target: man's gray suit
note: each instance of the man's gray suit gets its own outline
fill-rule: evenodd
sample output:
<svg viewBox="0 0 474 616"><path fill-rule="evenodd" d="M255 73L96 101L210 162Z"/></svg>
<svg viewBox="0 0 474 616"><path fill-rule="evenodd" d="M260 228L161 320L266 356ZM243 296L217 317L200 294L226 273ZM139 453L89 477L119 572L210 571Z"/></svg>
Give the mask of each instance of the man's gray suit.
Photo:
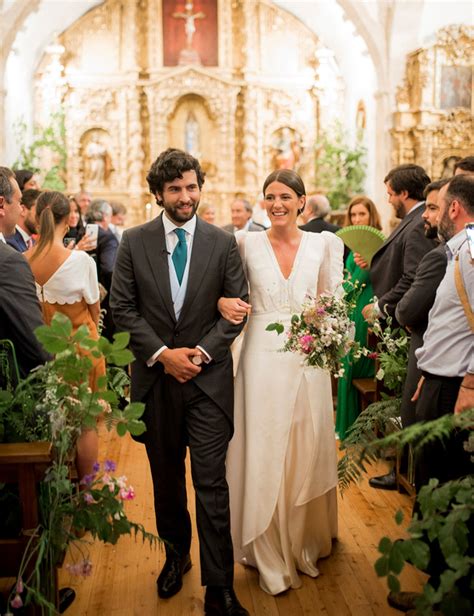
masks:
<svg viewBox="0 0 474 616"><path fill-rule="evenodd" d="M424 223L422 218L423 206L420 206L408 213L375 254L371 262L370 273L372 285L380 307L384 314L387 313L394 318L396 305L408 290L413 282L418 265L425 254L433 249L436 245L435 241L426 238L424 231Z"/></svg>
<svg viewBox="0 0 474 616"><path fill-rule="evenodd" d="M413 284L398 303L395 314L398 322L402 325L410 328L411 336L406 379L403 390L401 410L402 425L406 427L416 422L415 411L416 403L410 401L416 390L421 373L418 369L415 351L422 346L424 334L428 324L428 314L434 302L437 289L446 272L447 261L446 248L444 244L425 254L418 267Z"/></svg>
<svg viewBox="0 0 474 616"><path fill-rule="evenodd" d="M124 232L118 253L112 284L110 303L118 330L130 332L132 349L136 357L131 369L131 396L134 401L144 401L146 405L144 420L147 426L144 438L152 472L158 533L182 556L189 552L191 537L191 526L186 504L185 467L186 444L190 447L193 481L196 493L197 521L200 545L202 584L214 586L232 586L233 561L225 465L227 446L233 431L233 368L229 346L243 327L232 325L223 319L217 309L217 301L222 296L248 298L247 285L234 236L197 218L186 295L178 321L175 316L171 293L167 250L162 216L148 223ZM160 361L148 368L147 361L164 345L170 348L201 346L213 359L196 377L183 384L165 373Z"/></svg>

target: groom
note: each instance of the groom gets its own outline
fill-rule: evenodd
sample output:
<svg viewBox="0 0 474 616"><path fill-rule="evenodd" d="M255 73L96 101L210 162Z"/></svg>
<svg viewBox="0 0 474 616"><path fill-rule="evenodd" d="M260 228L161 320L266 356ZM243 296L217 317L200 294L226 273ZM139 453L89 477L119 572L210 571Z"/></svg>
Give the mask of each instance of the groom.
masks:
<svg viewBox="0 0 474 616"><path fill-rule="evenodd" d="M233 590L233 552L230 531L229 498L225 472L225 461L228 444L233 432L233 373L230 346L242 327L229 324L217 311L217 301L222 296L247 298L247 285L234 236L196 217L204 176L198 160L183 151L170 148L160 154L151 167L147 179L151 192L165 211L155 220L124 232L118 253L111 291L110 303L118 330L131 332L131 343L136 359L131 368L132 400L145 402L144 420L147 428L143 438L151 468L158 534L166 541L166 561L157 581L159 597L168 599L182 588L182 577L190 568L191 521L187 508L185 473L186 446L190 449L192 477L196 495L196 512L200 551L202 584L206 586L205 613L209 615L244 616L249 613L240 604Z"/></svg>

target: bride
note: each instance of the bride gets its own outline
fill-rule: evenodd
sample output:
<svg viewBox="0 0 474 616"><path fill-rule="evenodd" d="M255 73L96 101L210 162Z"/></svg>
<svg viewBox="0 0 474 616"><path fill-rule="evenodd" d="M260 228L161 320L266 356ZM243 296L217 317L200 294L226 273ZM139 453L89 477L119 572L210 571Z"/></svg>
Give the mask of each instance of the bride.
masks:
<svg viewBox="0 0 474 616"><path fill-rule="evenodd" d="M229 447L227 463L234 547L238 560L259 569L261 588L272 595L301 586L298 571L313 577L318 576L317 559L330 555L332 540L337 534L337 464L330 376L328 372L303 365L302 357L297 354L280 352L285 340L265 328L269 323L278 321L288 327L292 314L300 312L306 296L335 291L342 281L343 263L343 242L332 233L307 233L297 227L297 218L305 204L305 187L300 177L293 170L279 170L270 174L264 183L263 192L271 227L267 232L246 234L239 244L250 287L251 309L235 383L235 433ZM250 306L236 298L220 298L219 308L225 318L235 323L241 322Z"/></svg>

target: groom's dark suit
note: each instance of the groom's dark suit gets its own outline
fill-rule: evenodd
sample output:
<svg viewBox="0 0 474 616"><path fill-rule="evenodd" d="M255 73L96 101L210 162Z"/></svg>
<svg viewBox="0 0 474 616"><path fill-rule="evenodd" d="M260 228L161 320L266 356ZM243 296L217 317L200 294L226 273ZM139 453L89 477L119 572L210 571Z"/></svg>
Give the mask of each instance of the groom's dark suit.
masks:
<svg viewBox="0 0 474 616"><path fill-rule="evenodd" d="M183 306L178 321L175 316L171 293L168 256L163 221L161 216L151 222L124 232L118 253L112 284L110 303L118 330L131 332L131 348L137 358L132 365L132 399L146 402L144 418L147 428L144 437L153 477L157 526L160 536L171 544L181 556L190 551L191 525L186 506L185 467L184 463L186 446L190 446L192 474L196 495L197 521L200 545L202 584L213 586L232 586L233 558L229 518L228 489L225 477L225 460L228 442L233 434L233 372L230 345L243 326L232 325L223 319L216 308L220 296L248 298L246 281L234 236L198 219L193 239L188 282ZM147 362L163 345L172 348L201 346L212 359L195 378L182 384L165 372L160 361L148 368Z"/></svg>

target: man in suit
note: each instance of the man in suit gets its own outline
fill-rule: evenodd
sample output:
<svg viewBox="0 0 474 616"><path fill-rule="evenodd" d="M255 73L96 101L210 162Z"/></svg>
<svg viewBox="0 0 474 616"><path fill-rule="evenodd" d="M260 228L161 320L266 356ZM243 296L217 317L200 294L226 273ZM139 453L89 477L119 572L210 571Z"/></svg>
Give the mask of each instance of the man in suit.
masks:
<svg viewBox="0 0 474 616"><path fill-rule="evenodd" d="M191 522L186 504L185 469L186 445L190 450L193 482L196 494L196 512L200 549L202 584L206 586L205 614L241 616L248 614L238 601L233 590L233 552L231 539L228 488L225 476L225 461L228 443L233 433L233 366L229 347L242 328L224 321L216 308L220 296L248 298L247 285L234 236L196 217L204 175L197 159L184 152L170 148L161 154L153 164L147 177L151 192L165 212L149 223L124 231L113 277L110 302L117 328L131 333L131 346L137 358L132 365L132 399L146 402L144 420L147 427L144 438L153 480L158 534L166 541L166 563L157 581L159 597L169 598L181 590L183 574L190 569Z"/></svg>
<svg viewBox="0 0 474 616"><path fill-rule="evenodd" d="M411 335L406 379L403 387L401 411L402 427L407 427L415 422L415 403L411 400L416 390L421 374L418 369L415 355L415 351L422 346L424 333L428 324L428 314L434 302L437 288L445 274L447 261L444 242L426 254L421 261L416 271L415 278L411 286L396 306L395 315L398 322L409 330ZM424 191L425 201L425 207L422 217L424 221L426 238L437 239L438 235L437 219L439 211L438 198L439 191L448 180L440 180L428 184Z"/></svg>
<svg viewBox="0 0 474 616"><path fill-rule="evenodd" d="M24 252L34 245L33 235L37 234L36 209L36 202L42 191L35 189L27 189L22 193L21 202L21 212L17 223L13 235L6 237L6 242L19 252Z"/></svg>
<svg viewBox="0 0 474 616"><path fill-rule="evenodd" d="M396 325L395 310L398 303L411 286L418 266L424 255L436 246L435 240L426 237L424 231L424 221L422 217L424 209L423 193L430 180L423 167L412 164L403 164L392 169L384 179L389 201L397 217L401 219L400 223L383 244L373 257L370 269L371 280L377 302L366 305L362 311L364 318L370 322L377 318L383 318L388 314ZM388 473L368 480L371 487L383 489L396 489L395 469ZM362 267L368 266L356 253L355 262Z"/></svg>
<svg viewBox="0 0 474 616"><path fill-rule="evenodd" d="M221 227L225 230L231 233L235 233L238 231L248 232L264 231L266 227L252 221L252 217L253 209L250 203L245 199L237 199L232 203L231 210L231 217L232 223Z"/></svg>
<svg viewBox="0 0 474 616"><path fill-rule="evenodd" d="M0 314L0 339L8 339L12 341L15 348L20 374L23 378L35 367L47 361L49 357L35 337L34 330L43 323L40 306L36 294L34 280L30 267L22 255L6 244L3 238L4 232L15 225L21 210L20 202L21 194L18 184L12 171L4 167L0 167L0 287L1 291Z"/></svg>
<svg viewBox="0 0 474 616"><path fill-rule="evenodd" d="M301 217L304 223L300 228L305 231L310 232L320 233L323 231L335 232L341 228L324 220L329 213L331 209L329 201L323 194L316 194L311 196L307 199L305 207L301 215Z"/></svg>

